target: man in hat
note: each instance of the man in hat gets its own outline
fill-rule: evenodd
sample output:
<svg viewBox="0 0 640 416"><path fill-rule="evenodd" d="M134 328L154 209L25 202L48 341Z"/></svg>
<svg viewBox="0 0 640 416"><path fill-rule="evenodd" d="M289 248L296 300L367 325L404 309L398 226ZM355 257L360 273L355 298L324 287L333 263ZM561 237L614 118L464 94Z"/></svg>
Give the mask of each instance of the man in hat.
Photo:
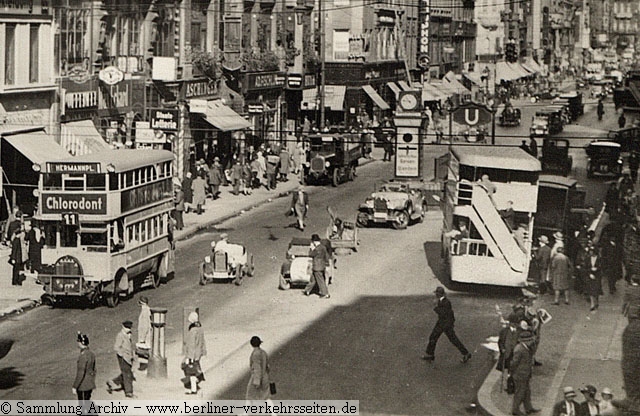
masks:
<svg viewBox="0 0 640 416"><path fill-rule="evenodd" d="M564 400L561 401L555 404L552 415L555 416L580 416L580 404L575 401L576 395L575 390L571 387L568 386L563 388Z"/></svg>
<svg viewBox="0 0 640 416"><path fill-rule="evenodd" d="M184 192L180 183L176 183L174 187L174 197L175 211L176 229L181 231L184 227L183 215L185 208L185 201Z"/></svg>
<svg viewBox="0 0 640 416"><path fill-rule="evenodd" d="M564 246L558 247L557 252L552 256L549 271L549 275L552 281L554 292L554 305L559 305L559 299L561 294L564 294L565 304L569 305L569 293L573 267L572 263L564 253Z"/></svg>
<svg viewBox="0 0 640 416"><path fill-rule="evenodd" d="M147 365L148 353L151 349L152 341L151 311L149 305L149 299L145 296L141 296L138 302L141 308L141 309L138 321L138 343L136 346L136 352L139 349L144 350L144 354L138 354L140 358L139 367L140 370L145 370Z"/></svg>
<svg viewBox="0 0 640 416"><path fill-rule="evenodd" d="M208 174L208 180L213 200L218 199L219 195L219 188L222 182L222 168L220 164L220 159L216 156L213 163L210 168Z"/></svg>
<svg viewBox="0 0 640 416"><path fill-rule="evenodd" d="M254 400L264 404L265 400L269 406L272 406L271 395L270 367L268 354L261 348L262 340L257 336L253 336L249 342L253 349L250 358L250 376L246 391L246 401L247 405L251 405ZM272 411L271 415L276 415Z"/></svg>
<svg viewBox="0 0 640 416"><path fill-rule="evenodd" d="M297 191L292 193L291 212L296 215L297 220L298 224L298 228L302 231L304 231L304 220L308 211L309 205L308 207L309 202L308 195L305 191L303 186L299 186Z"/></svg>
<svg viewBox="0 0 640 416"><path fill-rule="evenodd" d="M612 416L618 413L612 403L613 395L611 391L607 386L602 390L601 395L602 399L599 403L600 415L603 416Z"/></svg>
<svg viewBox="0 0 640 416"><path fill-rule="evenodd" d="M510 374L515 384L515 388L511 411L512 415L520 415L538 413L540 409L536 409L532 406L531 399L530 380L532 375L533 359L533 351L535 343L535 336L529 331L522 331L518 338L518 343L514 349L512 359L510 365ZM525 413L520 412L520 405L524 405Z"/></svg>
<svg viewBox="0 0 640 416"><path fill-rule="evenodd" d="M539 248L537 249L535 257L538 268L539 275L538 276L538 282L541 295L542 294L546 293L547 289L546 284L548 272L550 261L551 249L549 246L549 238L545 235L543 235L538 238L539 242Z"/></svg>
<svg viewBox="0 0 640 416"><path fill-rule="evenodd" d="M304 290L304 295L309 296L312 290L317 286L319 293L321 299L329 299L330 297L325 279L325 272L330 260L329 254L326 247L321 242L321 240L318 234L313 234L311 240L310 250L310 255L312 258L312 272L309 283L307 285Z"/></svg>
<svg viewBox="0 0 640 416"><path fill-rule="evenodd" d="M457 347L462 355L462 362L465 363L471 358L471 354L460 341L455 333L454 326L455 318L451 303L446 296L444 288L439 285L434 292L437 298L434 310L439 317L430 335L426 351L426 355L422 357L425 361L433 361L435 358L435 350L438 339L444 333L452 344Z"/></svg>
<svg viewBox="0 0 640 416"><path fill-rule="evenodd" d="M128 320L122 323L122 329L118 334L114 345L114 349L116 353L120 370L120 374L112 380L107 381L107 391L111 394L113 390L124 389L125 396L129 398L133 398L133 374L132 370L133 358L133 346L131 338L132 327L133 325L132 321ZM115 389L114 385L121 386Z"/></svg>
<svg viewBox="0 0 640 416"><path fill-rule="evenodd" d="M580 404L581 409L578 413L584 416L600 416L600 409L598 400L596 398L597 389L592 385L587 385L579 390L585 396L585 402Z"/></svg>
<svg viewBox="0 0 640 416"><path fill-rule="evenodd" d="M77 395L78 401L83 408L87 406L88 402L91 398L92 391L95 389L96 363L95 355L89 347L89 340L88 336L78 332L77 337L77 343L80 350L80 354L77 361L77 367L76 376L72 386L72 392Z"/></svg>
<svg viewBox="0 0 640 416"><path fill-rule="evenodd" d="M184 194L184 206L185 208L184 210L187 214L191 210L193 202L192 178L192 172L187 172L182 182L181 187Z"/></svg>

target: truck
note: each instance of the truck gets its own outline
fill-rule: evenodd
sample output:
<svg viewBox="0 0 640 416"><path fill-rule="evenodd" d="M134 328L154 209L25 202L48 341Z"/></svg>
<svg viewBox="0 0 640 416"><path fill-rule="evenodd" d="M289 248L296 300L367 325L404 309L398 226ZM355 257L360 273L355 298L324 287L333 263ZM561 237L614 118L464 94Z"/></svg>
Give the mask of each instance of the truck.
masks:
<svg viewBox="0 0 640 416"><path fill-rule="evenodd" d="M305 181L307 184L314 183L329 182L334 187L343 182L350 181L354 179L359 158L363 156L363 147L359 135L347 133L322 133L309 136L310 149L307 162L305 168Z"/></svg>

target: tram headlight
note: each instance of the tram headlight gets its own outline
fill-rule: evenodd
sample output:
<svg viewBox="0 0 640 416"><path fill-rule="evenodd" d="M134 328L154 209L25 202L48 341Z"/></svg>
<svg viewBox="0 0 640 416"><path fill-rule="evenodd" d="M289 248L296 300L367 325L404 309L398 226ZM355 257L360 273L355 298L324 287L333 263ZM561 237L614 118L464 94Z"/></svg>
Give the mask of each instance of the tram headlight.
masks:
<svg viewBox="0 0 640 416"><path fill-rule="evenodd" d="M40 194L39 195L39 191L38 189L34 189L32 192L32 195L37 198L38 198Z"/></svg>
<svg viewBox="0 0 640 416"><path fill-rule="evenodd" d="M109 163L110 164L107 164L106 168L107 172L112 173L116 172L115 171L115 166L113 164Z"/></svg>
<svg viewBox="0 0 640 416"><path fill-rule="evenodd" d="M36 163L35 162L32 166L32 170L36 172L40 172L41 170L41 168L40 164Z"/></svg>

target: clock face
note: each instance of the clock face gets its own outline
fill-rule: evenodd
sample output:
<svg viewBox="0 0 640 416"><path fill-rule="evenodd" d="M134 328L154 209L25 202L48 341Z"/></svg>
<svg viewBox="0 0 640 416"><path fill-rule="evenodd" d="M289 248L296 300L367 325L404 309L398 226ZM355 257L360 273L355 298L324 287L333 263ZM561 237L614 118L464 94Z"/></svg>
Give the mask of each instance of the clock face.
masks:
<svg viewBox="0 0 640 416"><path fill-rule="evenodd" d="M400 106L405 110L413 110L417 108L418 104L418 102L416 96L412 94L406 94L401 97L400 102Z"/></svg>

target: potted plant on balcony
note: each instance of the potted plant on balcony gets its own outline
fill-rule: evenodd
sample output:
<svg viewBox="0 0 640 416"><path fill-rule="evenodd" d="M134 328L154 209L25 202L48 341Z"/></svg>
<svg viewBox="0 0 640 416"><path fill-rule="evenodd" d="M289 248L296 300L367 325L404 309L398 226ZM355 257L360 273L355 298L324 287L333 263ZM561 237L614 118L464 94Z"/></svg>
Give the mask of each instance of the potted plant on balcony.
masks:
<svg viewBox="0 0 640 416"><path fill-rule="evenodd" d="M264 51L252 49L244 51L241 56L241 61L243 66L243 70L247 72L262 72L277 71L279 68L279 60L273 51L269 50Z"/></svg>
<svg viewBox="0 0 640 416"><path fill-rule="evenodd" d="M192 49L189 54L190 59L194 67L205 76L214 81L219 81L222 77L222 68L223 54L218 51L213 53L200 50L201 49Z"/></svg>
<svg viewBox="0 0 640 416"><path fill-rule="evenodd" d="M305 48L304 53L304 62L305 68L307 72L314 71L316 70L320 62L319 56L315 51L310 48Z"/></svg>

